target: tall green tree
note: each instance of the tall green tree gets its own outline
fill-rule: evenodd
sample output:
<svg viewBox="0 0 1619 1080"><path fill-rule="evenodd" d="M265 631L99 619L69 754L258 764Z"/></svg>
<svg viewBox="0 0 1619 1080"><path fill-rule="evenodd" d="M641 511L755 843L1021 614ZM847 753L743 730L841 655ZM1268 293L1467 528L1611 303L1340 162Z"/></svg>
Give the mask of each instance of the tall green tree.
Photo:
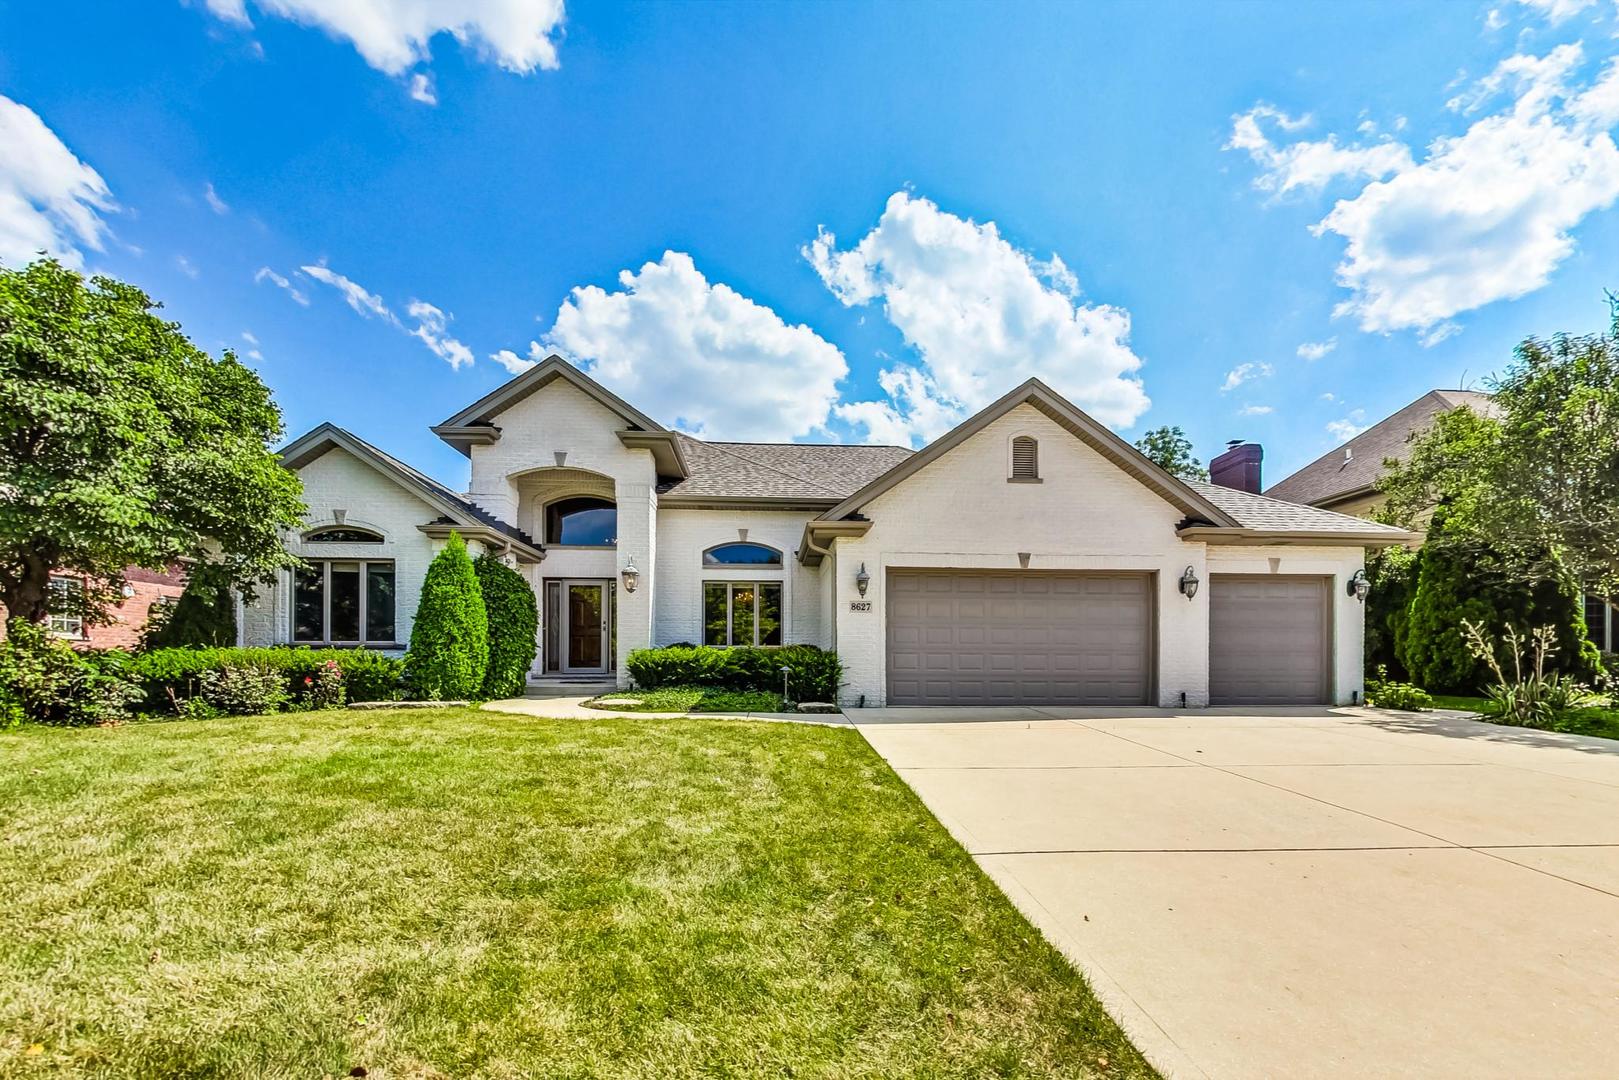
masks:
<svg viewBox="0 0 1619 1080"><path fill-rule="evenodd" d="M1179 426L1166 426L1146 431L1134 446L1151 460L1170 473L1182 479L1207 481L1209 475L1206 469L1194 455L1192 443Z"/></svg>
<svg viewBox="0 0 1619 1080"><path fill-rule="evenodd" d="M283 434L281 415L263 382L228 351L215 359L194 346L176 324L158 317L159 305L136 287L102 276L89 279L45 257L21 269L0 268L0 598L13 620L45 620L50 574L63 568L109 582L129 564L160 570L181 559L212 560L250 595L253 585L294 562L281 542L281 530L299 525L304 510L298 479L280 466L270 447ZM98 590L89 590L91 608L101 605Z"/></svg>
<svg viewBox="0 0 1619 1080"><path fill-rule="evenodd" d="M473 561L488 619L489 659L483 685L483 697L490 699L508 698L522 694L528 673L537 652L538 609L533 589L520 573L506 565L493 553L485 553Z"/></svg>
<svg viewBox="0 0 1619 1080"><path fill-rule="evenodd" d="M224 568L214 563L198 563L190 569L185 588L176 604L163 614L150 617L141 644L146 649L181 647L221 647L235 644L237 629L231 582Z"/></svg>
<svg viewBox="0 0 1619 1080"><path fill-rule="evenodd" d="M1504 375L1492 382L1493 402L1484 415L1465 408L1442 415L1428 432L1415 438L1408 462L1390 468L1378 486L1388 494L1387 518L1399 524L1419 525L1434 506L1446 505L1449 542L1484 547L1509 570L1527 581L1572 576L1585 588L1608 595L1619 593L1619 330L1607 334L1530 339L1520 345Z"/></svg>
<svg viewBox="0 0 1619 1080"><path fill-rule="evenodd" d="M460 534L451 533L445 546L433 560L426 573L406 658L405 680L417 698L428 700L479 699L490 657L488 618L477 574Z"/></svg>

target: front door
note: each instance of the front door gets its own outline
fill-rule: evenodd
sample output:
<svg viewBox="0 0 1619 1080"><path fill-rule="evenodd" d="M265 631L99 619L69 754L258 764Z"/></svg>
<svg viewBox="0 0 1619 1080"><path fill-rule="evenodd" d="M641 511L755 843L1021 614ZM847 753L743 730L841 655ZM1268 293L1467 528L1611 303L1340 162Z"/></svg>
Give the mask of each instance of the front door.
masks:
<svg viewBox="0 0 1619 1080"><path fill-rule="evenodd" d="M565 586L565 638L562 670L566 672L603 672L607 670L607 618L606 589L603 583L568 582Z"/></svg>

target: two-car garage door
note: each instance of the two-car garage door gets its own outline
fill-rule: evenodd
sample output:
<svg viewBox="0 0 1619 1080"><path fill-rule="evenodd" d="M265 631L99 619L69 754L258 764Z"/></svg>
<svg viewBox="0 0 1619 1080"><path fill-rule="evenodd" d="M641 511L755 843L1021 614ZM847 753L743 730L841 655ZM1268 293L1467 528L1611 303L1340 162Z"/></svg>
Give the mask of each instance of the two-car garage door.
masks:
<svg viewBox="0 0 1619 1080"><path fill-rule="evenodd" d="M891 571L888 576L888 702L894 705L1106 704L1139 705L1148 702L1152 657L1151 575L1141 574L1027 572L1023 573Z"/></svg>

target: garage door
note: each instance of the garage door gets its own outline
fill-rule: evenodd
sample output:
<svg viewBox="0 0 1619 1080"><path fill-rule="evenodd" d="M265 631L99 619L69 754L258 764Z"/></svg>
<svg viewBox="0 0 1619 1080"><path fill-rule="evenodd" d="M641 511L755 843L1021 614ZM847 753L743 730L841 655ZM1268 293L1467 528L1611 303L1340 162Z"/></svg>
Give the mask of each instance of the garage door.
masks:
<svg viewBox="0 0 1619 1080"><path fill-rule="evenodd" d="M1038 573L890 572L888 578L888 702L895 705L1100 704L1144 704L1148 700L1151 653L1150 576L1142 574L1126 575Z"/></svg>
<svg viewBox="0 0 1619 1080"><path fill-rule="evenodd" d="M1264 705L1319 704L1328 700L1330 641L1328 617L1328 579L1316 577L1214 575L1210 577L1210 695L1213 705Z"/></svg>

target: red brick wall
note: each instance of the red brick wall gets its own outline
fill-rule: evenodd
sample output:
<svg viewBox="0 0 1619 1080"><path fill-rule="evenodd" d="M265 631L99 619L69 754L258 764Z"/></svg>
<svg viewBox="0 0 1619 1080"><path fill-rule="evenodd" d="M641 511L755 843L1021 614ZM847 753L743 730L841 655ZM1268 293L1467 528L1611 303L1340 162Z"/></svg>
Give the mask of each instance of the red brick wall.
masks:
<svg viewBox="0 0 1619 1080"><path fill-rule="evenodd" d="M133 649L138 645L152 606L163 598L176 600L184 590L185 580L184 570L178 568L166 573L131 567L124 572L124 581L134 589L134 596L120 599L109 611L111 620L108 624L87 626L85 635L73 641L87 648L102 649L116 648ZM0 634L2 634L6 612L4 606L0 604Z"/></svg>

